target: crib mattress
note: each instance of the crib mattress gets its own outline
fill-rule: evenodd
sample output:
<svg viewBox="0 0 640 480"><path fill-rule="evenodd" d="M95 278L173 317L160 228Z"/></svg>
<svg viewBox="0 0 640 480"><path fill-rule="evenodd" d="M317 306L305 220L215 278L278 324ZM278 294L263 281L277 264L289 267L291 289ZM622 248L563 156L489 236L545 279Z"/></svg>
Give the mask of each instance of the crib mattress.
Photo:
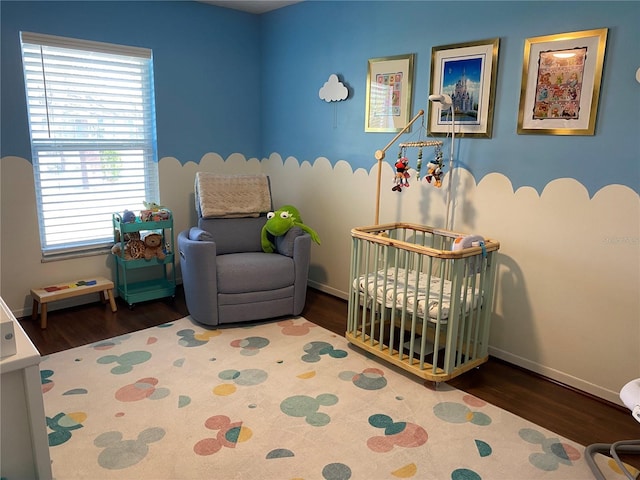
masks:
<svg viewBox="0 0 640 480"><path fill-rule="evenodd" d="M407 312L413 312L415 303L417 302L417 315L422 318L426 318L433 323L447 323L451 304L452 285L451 281L434 276L430 277L421 271L418 275L418 282L416 282L416 272L409 269L408 284L405 290L405 269L392 267L387 270L385 283L385 271L383 270L358 277L354 281L354 288L362 292L366 292L380 304L384 300L386 308L391 308L395 305L396 309L401 311L405 305L405 294ZM482 296L480 290L468 288L466 295L466 302L463 302L466 314L472 309L476 309L481 302ZM427 299L427 284L429 284L429 293ZM464 290L461 294L461 300L464 300ZM396 286L394 299L394 283Z"/></svg>

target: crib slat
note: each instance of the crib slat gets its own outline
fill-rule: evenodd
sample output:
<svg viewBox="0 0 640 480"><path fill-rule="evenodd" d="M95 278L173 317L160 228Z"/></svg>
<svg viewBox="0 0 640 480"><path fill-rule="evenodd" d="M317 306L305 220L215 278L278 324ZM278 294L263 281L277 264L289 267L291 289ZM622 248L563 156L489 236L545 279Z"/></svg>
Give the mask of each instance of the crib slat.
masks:
<svg viewBox="0 0 640 480"><path fill-rule="evenodd" d="M368 253L366 264L365 271L374 273L373 280L373 292L374 292L371 305L371 309L369 335L372 342L374 338L375 326L375 320L378 314L379 303L378 294L378 275L374 274L377 272L378 264L378 260L380 252L380 244L373 244L373 258ZM384 308L384 302L380 307L380 309ZM370 267L373 263L373 268Z"/></svg>
<svg viewBox="0 0 640 480"><path fill-rule="evenodd" d="M459 323L458 328L456 355L455 356L454 365L456 366L461 364L465 340L465 333L467 329L467 314L466 316L467 309L469 276L467 275L470 263L469 259L467 258L460 260L461 266L462 275L461 288L462 295L460 307Z"/></svg>
<svg viewBox="0 0 640 480"><path fill-rule="evenodd" d="M362 332L362 341L364 341L364 337L366 325L369 301L368 284L368 277L365 275L364 286L364 291L362 301L362 306L361 310L362 314L357 326L357 330ZM367 270L362 265L367 263L367 258L370 245L368 242L359 242L358 251L358 263L359 271L366 274Z"/></svg>
<svg viewBox="0 0 640 480"><path fill-rule="evenodd" d="M452 261L450 266L451 270L450 272L453 276L452 283L452 293L450 301L450 307L447 327L451 333L447 337L445 345L444 368L446 371L450 371L454 368L455 350L455 341L457 334L460 320L461 304L461 300L458 292L460 292L462 287L462 280L464 261L458 259Z"/></svg>
<svg viewBox="0 0 640 480"><path fill-rule="evenodd" d="M484 286L484 294L483 298L487 304L487 308L482 308L482 318L481 322L482 328L480 336L480 344L482 347L481 351L478 355L483 356L488 355L488 344L490 329L490 322L492 311L491 307L494 296L494 290L496 278L495 251L488 253L486 260L487 265Z"/></svg>
<svg viewBox="0 0 640 480"><path fill-rule="evenodd" d="M356 322L358 317L357 310L359 307L359 290L353 285L353 281L349 283L349 294L347 328L347 332L355 332L357 328ZM357 267L359 259L359 246L363 243L358 239L352 236L351 248L350 279L355 279L359 278L359 270Z"/></svg>
<svg viewBox="0 0 640 480"><path fill-rule="evenodd" d="M418 308L419 282L422 269L422 257L414 253L413 252L412 257L417 255L417 260L412 258L413 269L413 283L415 292L413 306L411 314L411 327L410 334L408 358L414 358L414 354L416 331L416 325L418 317ZM404 349L404 344L400 346Z"/></svg>
<svg viewBox="0 0 640 480"><path fill-rule="evenodd" d="M427 329L429 325L429 314L425 313L422 323L421 340L421 344L420 367L421 369L425 368L425 363L427 343ZM430 287L433 270L433 257L427 256L428 260L426 270L427 276L425 284L425 289L424 293L425 297L425 309L429 310L431 291ZM435 347L435 341L434 343L434 349Z"/></svg>
<svg viewBox="0 0 640 480"><path fill-rule="evenodd" d="M440 349L441 330L443 325L442 320L442 301L439 302L435 324L434 349L433 364L434 368L438 364ZM439 290L439 294L438 299L442 299L444 292L444 283L442 280L445 274L446 268L445 262L440 261L439 270L439 277L441 280Z"/></svg>
<svg viewBox="0 0 640 480"><path fill-rule="evenodd" d="M471 291L470 307L468 315L468 323L467 330L465 334L466 343L463 347L468 358L475 359L477 352L477 336L478 314L480 311L482 302L480 294L481 290L476 291L477 287L476 283L478 274L473 274L470 278L469 287L467 288ZM476 331L475 338L472 337ZM481 264L484 262L481 258Z"/></svg>

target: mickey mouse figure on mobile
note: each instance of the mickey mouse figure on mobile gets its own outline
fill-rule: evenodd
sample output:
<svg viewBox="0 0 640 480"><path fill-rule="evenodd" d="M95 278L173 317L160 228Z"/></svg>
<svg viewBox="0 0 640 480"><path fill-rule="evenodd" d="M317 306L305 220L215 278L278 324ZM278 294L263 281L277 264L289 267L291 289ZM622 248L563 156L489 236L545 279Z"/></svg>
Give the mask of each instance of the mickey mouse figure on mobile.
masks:
<svg viewBox="0 0 640 480"><path fill-rule="evenodd" d="M404 148L402 148L399 154L398 159L395 164L396 171L395 180L395 184L391 191L401 192L403 187L409 187L409 176L410 178L409 169L409 162L408 158L404 155Z"/></svg>

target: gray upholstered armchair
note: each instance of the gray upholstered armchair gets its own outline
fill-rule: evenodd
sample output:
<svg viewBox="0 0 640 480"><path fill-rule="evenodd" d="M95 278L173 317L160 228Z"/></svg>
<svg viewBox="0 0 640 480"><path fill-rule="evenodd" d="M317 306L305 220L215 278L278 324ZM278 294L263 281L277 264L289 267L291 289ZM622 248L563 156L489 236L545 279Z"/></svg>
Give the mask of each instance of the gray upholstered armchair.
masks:
<svg viewBox="0 0 640 480"><path fill-rule="evenodd" d="M219 175L199 172L196 176L196 209L198 213L198 226L178 233L178 245L183 283L187 307L193 319L203 324L214 325L272 318L287 315L300 315L305 304L311 245L311 236L296 226L283 236L272 239L276 248L274 253L264 253L261 246L261 232L266 220L266 213L272 209L269 180L265 175ZM226 206L218 207L221 202Z"/></svg>

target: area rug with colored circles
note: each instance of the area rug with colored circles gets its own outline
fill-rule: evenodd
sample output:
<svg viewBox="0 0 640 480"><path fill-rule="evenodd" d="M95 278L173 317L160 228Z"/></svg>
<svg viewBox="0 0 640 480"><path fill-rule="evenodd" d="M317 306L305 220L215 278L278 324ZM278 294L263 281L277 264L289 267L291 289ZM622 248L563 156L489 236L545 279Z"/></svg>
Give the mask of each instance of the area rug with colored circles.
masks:
<svg viewBox="0 0 640 480"><path fill-rule="evenodd" d="M327 480L412 478L441 480L550 479L587 479L593 477L584 459L584 447L443 383L436 390L425 387L422 381L370 357L340 337L300 317L248 325L209 329L188 318L48 356L40 364L54 479L194 479ZM623 478L602 455L597 461L612 478Z"/></svg>

